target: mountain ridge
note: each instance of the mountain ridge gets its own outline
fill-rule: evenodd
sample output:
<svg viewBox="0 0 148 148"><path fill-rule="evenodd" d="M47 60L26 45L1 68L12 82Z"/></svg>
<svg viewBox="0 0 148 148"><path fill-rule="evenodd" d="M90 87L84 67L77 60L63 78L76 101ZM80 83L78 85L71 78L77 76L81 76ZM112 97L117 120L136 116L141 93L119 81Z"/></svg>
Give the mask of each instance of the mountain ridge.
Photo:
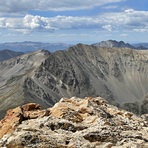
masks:
<svg viewBox="0 0 148 148"><path fill-rule="evenodd" d="M1 92L0 101L0 110L1 114L0 117L2 116L5 111L12 107L16 107L18 103L19 105L35 100L31 100L25 90L25 83L29 76L31 78L34 73L34 72L36 69L44 60L50 53L50 52L44 50L40 50L35 52L34 52L17 57L6 61L0 62L0 76L1 74L0 81L0 94ZM47 107L47 106L42 100L41 102L39 96L37 99L34 97L32 98L36 100L36 102L43 104L45 105L41 105Z"/></svg>
<svg viewBox="0 0 148 148"><path fill-rule="evenodd" d="M1 50L6 49L7 49L15 51L23 52L25 53L32 52L34 51L43 49L48 50L51 52L53 52L57 50L63 50L69 47L71 45L64 43L51 43L35 42L29 41L25 41L23 42L14 42L10 43L12 42L8 43L10 42L6 43L0 43L0 48Z"/></svg>
<svg viewBox="0 0 148 148"><path fill-rule="evenodd" d="M0 80L0 91L1 95L0 102L1 102L0 111L4 113L9 107L14 107L28 102L32 102L39 103L43 107L51 106L58 102L61 97L70 97L74 96L78 97L93 96L91 97L99 96L103 97L110 103L122 108L132 111L137 114L143 114L148 112L148 104L147 99L148 87L147 89L148 78L147 74L148 70L148 56L147 51L138 50L134 50L126 48L99 48L94 46L82 44L78 44L73 46L66 50L57 51L53 53L43 50L38 51L31 53L23 55L20 57L3 62L0 63L0 70L1 75Z"/></svg>
<svg viewBox="0 0 148 148"><path fill-rule="evenodd" d="M0 50L0 61L2 61L10 59L24 54L23 52L16 52L11 50L5 49L4 50Z"/></svg>
<svg viewBox="0 0 148 148"><path fill-rule="evenodd" d="M147 49L148 48L144 46L147 44L139 44L141 43L137 44L134 44L132 45L128 43L126 43L123 41L109 40L105 41L100 41L102 42L91 44L97 47L112 48L114 47L119 48L126 48L137 49L141 49L139 50L143 49Z"/></svg>

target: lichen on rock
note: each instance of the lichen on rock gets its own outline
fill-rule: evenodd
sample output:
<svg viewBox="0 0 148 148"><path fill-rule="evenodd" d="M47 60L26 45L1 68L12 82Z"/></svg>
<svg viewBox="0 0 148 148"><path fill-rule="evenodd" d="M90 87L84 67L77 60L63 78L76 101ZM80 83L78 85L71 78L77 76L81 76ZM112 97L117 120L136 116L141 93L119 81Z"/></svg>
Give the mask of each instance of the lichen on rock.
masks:
<svg viewBox="0 0 148 148"><path fill-rule="evenodd" d="M17 148L28 148L32 147L41 148L47 148L51 147L56 148L84 148L88 147L93 148L117 148L121 147L124 148L131 147L146 148L148 145L148 124L147 115L138 116L130 112L123 110L119 109L116 107L107 103L108 102L100 97L93 98L87 97L82 99L80 98L73 97L69 99L63 98L51 108L45 109L47 110L42 110L39 105L35 104L29 104L22 106L16 108L8 111L4 119L0 121L0 135L1 133L0 147Z"/></svg>

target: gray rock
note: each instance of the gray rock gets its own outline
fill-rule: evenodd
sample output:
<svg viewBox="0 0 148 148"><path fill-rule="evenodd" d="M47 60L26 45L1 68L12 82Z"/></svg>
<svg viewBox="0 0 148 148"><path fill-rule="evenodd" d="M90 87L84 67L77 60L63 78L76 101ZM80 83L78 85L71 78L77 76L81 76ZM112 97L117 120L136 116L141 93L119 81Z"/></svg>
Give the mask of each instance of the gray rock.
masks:
<svg viewBox="0 0 148 148"><path fill-rule="evenodd" d="M74 96L78 97L93 96L91 97L99 96L103 97L110 103L117 106L139 114L148 113L146 100L147 102L148 86L147 88L148 80L147 74L148 72L148 51L126 49L128 48L100 48L93 46L81 44L78 44L64 51L57 51L53 53L49 53L48 51L42 50L27 54L11 60L0 62L0 95L1 93L0 102L0 107L1 117L4 112L10 108L29 102L33 102L38 103L43 107L53 106L57 102L59 101L61 97L70 97Z"/></svg>

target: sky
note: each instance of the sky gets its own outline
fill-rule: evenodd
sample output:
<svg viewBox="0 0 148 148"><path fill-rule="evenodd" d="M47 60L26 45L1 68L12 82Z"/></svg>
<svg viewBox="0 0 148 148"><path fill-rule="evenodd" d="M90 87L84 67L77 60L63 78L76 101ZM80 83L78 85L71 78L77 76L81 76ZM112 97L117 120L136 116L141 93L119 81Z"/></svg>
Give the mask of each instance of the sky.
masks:
<svg viewBox="0 0 148 148"><path fill-rule="evenodd" d="M126 42L133 43L148 42L148 0L0 0L0 43L9 42L36 41L35 42L62 43L67 43L71 44L78 43L84 43L88 44L95 43L102 41L108 40L110 39L120 41L122 40Z"/></svg>

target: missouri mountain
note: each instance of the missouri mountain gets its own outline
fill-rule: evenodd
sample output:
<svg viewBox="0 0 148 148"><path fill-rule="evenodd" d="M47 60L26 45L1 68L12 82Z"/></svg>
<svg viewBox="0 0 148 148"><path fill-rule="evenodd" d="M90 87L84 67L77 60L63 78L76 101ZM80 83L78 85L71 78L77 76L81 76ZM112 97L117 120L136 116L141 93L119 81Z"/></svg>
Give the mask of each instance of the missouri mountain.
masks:
<svg viewBox="0 0 148 148"><path fill-rule="evenodd" d="M43 107L51 106L57 102L58 102L61 97L70 97L74 96L79 97L93 96L91 97L100 96L106 99L109 103L133 112L137 114L141 114L148 113L148 51L139 50L135 50L127 48L111 48L99 47L92 45L77 44L77 45L71 47L66 50L58 51L51 53L45 50L41 50L31 53L20 56L0 63L0 110L2 117L4 112L8 109L25 103L32 102L39 103Z"/></svg>

